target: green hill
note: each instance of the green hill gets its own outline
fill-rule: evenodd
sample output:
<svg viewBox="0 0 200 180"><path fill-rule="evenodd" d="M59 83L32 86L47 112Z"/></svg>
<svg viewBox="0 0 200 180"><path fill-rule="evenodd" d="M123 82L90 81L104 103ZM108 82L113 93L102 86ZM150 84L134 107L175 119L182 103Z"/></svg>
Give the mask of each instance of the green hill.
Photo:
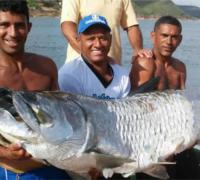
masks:
<svg viewBox="0 0 200 180"><path fill-rule="evenodd" d="M170 0L132 0L133 5L135 10L138 17L150 18L159 17L163 15L171 15L175 16L179 18L191 18L193 17L192 13L193 9L190 9L190 12L183 8L175 4ZM30 9L30 14L33 16L60 16L61 4L61 0L28 0L29 5Z"/></svg>
<svg viewBox="0 0 200 180"><path fill-rule="evenodd" d="M200 18L200 8L199 7L191 6L179 6L182 10L186 12L192 16L198 18Z"/></svg>
<svg viewBox="0 0 200 180"><path fill-rule="evenodd" d="M178 17L184 18L188 18L192 17L185 12L178 6L174 4L171 0L132 0L132 2L135 8L136 13L138 17L150 18L155 17L159 17L163 15L172 15Z"/></svg>

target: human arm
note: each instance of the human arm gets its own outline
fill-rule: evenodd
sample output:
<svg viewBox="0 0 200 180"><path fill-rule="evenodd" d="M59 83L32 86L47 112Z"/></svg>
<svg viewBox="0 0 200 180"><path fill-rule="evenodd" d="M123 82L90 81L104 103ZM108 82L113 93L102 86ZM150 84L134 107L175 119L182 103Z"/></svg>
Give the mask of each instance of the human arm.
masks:
<svg viewBox="0 0 200 180"><path fill-rule="evenodd" d="M53 73L56 74L52 77L52 81L50 90L55 91L55 90L59 90L58 80L58 76L57 72Z"/></svg>
<svg viewBox="0 0 200 180"><path fill-rule="evenodd" d="M186 75L184 74L181 75L180 85L180 89L185 89Z"/></svg>
<svg viewBox="0 0 200 180"><path fill-rule="evenodd" d="M79 21L80 15L80 4L79 0L62 0L61 18L61 30L64 36L68 42L72 47L75 50L79 53L80 52L78 44L76 40L77 34L77 25Z"/></svg>
<svg viewBox="0 0 200 180"><path fill-rule="evenodd" d="M31 67L32 71L38 72L38 76L39 75L42 77L40 78L45 78L45 81L37 77L37 84L35 85L35 89L38 90L43 90L54 91L59 89L58 82L58 72L57 67L53 60L50 58L45 56L32 54L34 61L31 61Z"/></svg>
<svg viewBox="0 0 200 180"><path fill-rule="evenodd" d="M180 89L185 89L186 77L187 75L186 68L185 64L182 63L182 65L180 77Z"/></svg>
<svg viewBox="0 0 200 180"><path fill-rule="evenodd" d="M7 147L0 146L0 158L3 158L13 160L17 160L24 159L22 160L26 159L31 158L31 155L24 150L20 144L12 144Z"/></svg>
<svg viewBox="0 0 200 180"><path fill-rule="evenodd" d="M173 88L178 89L185 89L186 77L186 67L184 63L178 59L172 57L171 62L171 66L172 68L170 69L173 69L173 72L172 74L171 70L169 74L170 77L174 77L173 76L173 73L176 75L177 78L176 79L176 81L173 81L175 82L170 84L170 88L175 89ZM175 78L171 78L174 80Z"/></svg>
<svg viewBox="0 0 200 180"><path fill-rule="evenodd" d="M131 70L129 75L130 77L131 85L131 89L134 90L135 90L141 85L148 81L153 77L154 77L155 67L154 60L152 58L150 59L138 57L137 59L136 57L134 61L133 61Z"/></svg>
<svg viewBox="0 0 200 180"><path fill-rule="evenodd" d="M79 43L77 41L77 24L71 21L64 21L63 23L62 21L61 28L62 31L64 36L68 42L72 47L75 50L80 54L80 50Z"/></svg>
<svg viewBox="0 0 200 180"><path fill-rule="evenodd" d="M143 40L141 31L138 25L133 25L135 26L128 27L127 30L128 38L131 46L135 51L135 53L136 55L138 51L143 48Z"/></svg>
<svg viewBox="0 0 200 180"><path fill-rule="evenodd" d="M41 60L39 61L40 65L39 65L41 68L44 74L45 74L49 77L49 81L48 85L45 90L49 90L54 91L59 89L58 82L58 72L57 67L53 60L47 57L41 56Z"/></svg>
<svg viewBox="0 0 200 180"><path fill-rule="evenodd" d="M141 30L139 26L133 6L130 0L123 0L123 9L121 21L121 25L124 30L127 31L128 38L131 46L134 51L132 52L134 52L133 56L137 56L138 55L141 57L145 57L150 58L153 56L151 50L145 49L143 49L143 39Z"/></svg>
<svg viewBox="0 0 200 180"><path fill-rule="evenodd" d="M54 90L59 90L58 79L58 71L56 66L54 63L53 64L51 60L52 66L50 73L52 78L51 81L51 83L50 90L56 91Z"/></svg>
<svg viewBox="0 0 200 180"><path fill-rule="evenodd" d="M128 28L127 27L127 32L129 41L132 48L133 50L134 48L134 52L133 56L135 57L137 56L141 57L152 58L153 54L151 50L147 49L143 49L143 42L142 33L138 25L134 25L136 26L132 26Z"/></svg>

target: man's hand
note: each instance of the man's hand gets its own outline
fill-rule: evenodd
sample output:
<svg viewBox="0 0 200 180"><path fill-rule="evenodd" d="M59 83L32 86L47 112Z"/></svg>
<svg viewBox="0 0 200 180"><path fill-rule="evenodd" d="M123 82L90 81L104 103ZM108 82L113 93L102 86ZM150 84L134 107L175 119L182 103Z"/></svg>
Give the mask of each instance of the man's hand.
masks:
<svg viewBox="0 0 200 180"><path fill-rule="evenodd" d="M99 176L100 178L102 175L102 173L98 170L95 168L91 168L89 172L88 171L89 176L90 174L91 180L97 180Z"/></svg>
<svg viewBox="0 0 200 180"><path fill-rule="evenodd" d="M134 55L136 58L138 56L142 58L144 57L148 58L152 58L153 57L153 53L152 50L148 49L141 49L137 51L136 51Z"/></svg>
<svg viewBox="0 0 200 180"><path fill-rule="evenodd" d="M12 160L22 160L31 158L31 155L24 150L20 144L13 144L9 145L7 148L1 147L4 149L1 149L3 159L4 158L6 158Z"/></svg>

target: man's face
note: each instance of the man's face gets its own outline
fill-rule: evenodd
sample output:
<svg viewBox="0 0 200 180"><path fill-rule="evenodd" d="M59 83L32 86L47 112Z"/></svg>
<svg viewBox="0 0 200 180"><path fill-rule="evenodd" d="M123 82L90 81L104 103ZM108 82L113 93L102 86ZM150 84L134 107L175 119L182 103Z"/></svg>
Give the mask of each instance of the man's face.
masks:
<svg viewBox="0 0 200 180"><path fill-rule="evenodd" d="M109 51L111 44L111 34L107 30L100 26L93 26L84 33L80 34L80 35L78 38L79 44L80 42L81 53L88 61L92 63L96 63L101 62L107 60L107 55Z"/></svg>
<svg viewBox="0 0 200 180"><path fill-rule="evenodd" d="M6 11L7 12L0 11L0 51L2 51L8 54L16 54L20 53L24 51L24 45L28 34L31 28L31 24L27 22L26 16L25 15L10 13L12 12Z"/></svg>
<svg viewBox="0 0 200 180"><path fill-rule="evenodd" d="M154 31L156 32L152 32L151 35L152 41L154 45L154 50L162 56L168 57L172 55L172 54L176 49L180 43L182 39L182 34L181 36L180 28L174 25L168 24L162 24Z"/></svg>

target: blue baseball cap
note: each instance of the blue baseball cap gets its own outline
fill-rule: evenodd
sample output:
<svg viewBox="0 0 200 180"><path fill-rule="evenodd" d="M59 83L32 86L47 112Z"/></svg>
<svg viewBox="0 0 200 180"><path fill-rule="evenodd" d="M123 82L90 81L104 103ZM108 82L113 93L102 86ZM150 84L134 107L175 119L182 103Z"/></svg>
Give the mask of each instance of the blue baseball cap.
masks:
<svg viewBox="0 0 200 180"><path fill-rule="evenodd" d="M105 18L105 17L97 15L98 14L94 14L86 16L80 20L78 27L78 34L82 33L92 26L95 25L100 25L106 29L110 32L111 30L108 24L106 19Z"/></svg>

